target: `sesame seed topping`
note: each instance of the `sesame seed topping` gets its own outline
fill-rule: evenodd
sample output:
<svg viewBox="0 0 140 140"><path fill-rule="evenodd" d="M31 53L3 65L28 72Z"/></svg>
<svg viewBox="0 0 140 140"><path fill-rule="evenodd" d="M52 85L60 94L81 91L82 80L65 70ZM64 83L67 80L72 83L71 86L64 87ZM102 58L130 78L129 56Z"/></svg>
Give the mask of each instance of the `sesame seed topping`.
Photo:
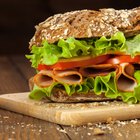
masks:
<svg viewBox="0 0 140 140"><path fill-rule="evenodd" d="M68 33L69 28L68 30L68 28L64 30L64 35L67 35Z"/></svg>

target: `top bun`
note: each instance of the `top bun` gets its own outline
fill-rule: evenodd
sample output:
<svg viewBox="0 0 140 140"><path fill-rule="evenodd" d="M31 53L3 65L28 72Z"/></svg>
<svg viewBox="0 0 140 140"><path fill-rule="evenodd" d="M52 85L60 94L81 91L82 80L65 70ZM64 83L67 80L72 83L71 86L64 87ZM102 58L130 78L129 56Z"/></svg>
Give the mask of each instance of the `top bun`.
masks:
<svg viewBox="0 0 140 140"><path fill-rule="evenodd" d="M65 39L69 37L82 38L100 37L103 36L110 36L116 32L121 31L126 35L124 36L132 36L136 34L140 33L140 7L138 7L133 9L127 10L116 10L111 8L105 9L100 9L99 11L89 10L82 10L69 12L62 14L57 14L53 16L50 17L43 22L36 26L36 31L34 36L33 37L30 42L30 48L34 45L40 45L42 41L42 40L46 39L49 43L52 43L56 42L60 39Z"/></svg>

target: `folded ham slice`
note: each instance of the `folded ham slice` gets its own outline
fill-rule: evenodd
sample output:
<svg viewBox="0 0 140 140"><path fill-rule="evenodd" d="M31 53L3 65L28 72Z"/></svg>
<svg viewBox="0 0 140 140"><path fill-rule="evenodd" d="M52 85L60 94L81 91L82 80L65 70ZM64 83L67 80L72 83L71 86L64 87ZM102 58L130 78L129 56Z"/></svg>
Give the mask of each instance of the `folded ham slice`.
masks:
<svg viewBox="0 0 140 140"><path fill-rule="evenodd" d="M39 73L34 76L33 80L36 85L43 88L46 87L50 86L53 82L54 81L53 78L53 74L52 70L41 70Z"/></svg>
<svg viewBox="0 0 140 140"><path fill-rule="evenodd" d="M119 73L118 73L116 78L117 80L117 86L118 90L123 91L129 92L133 92L135 87L137 84L137 82L135 78L133 77L134 73L134 66L131 64L127 63L123 63L121 64L120 65L119 69Z"/></svg>
<svg viewBox="0 0 140 140"><path fill-rule="evenodd" d="M54 70L54 79L57 81L69 84L71 85L72 84L80 84L82 81L82 76L78 71L74 70Z"/></svg>
<svg viewBox="0 0 140 140"><path fill-rule="evenodd" d="M110 72L114 72L114 70L117 74L118 73L118 69L119 69L118 65L106 64L101 64L97 65L93 65L85 67L81 67L79 70L79 72L83 75L81 76L90 77L103 76L109 74Z"/></svg>
<svg viewBox="0 0 140 140"><path fill-rule="evenodd" d="M116 72L116 79L117 87L119 91L132 92L133 92L135 87L137 84L137 82L135 78L133 77L134 73L134 69L135 69L133 65L128 63L123 63L119 65L108 64L104 64L94 65L86 67L81 67L79 71L82 75L82 76L89 77L103 76L109 74L111 72Z"/></svg>

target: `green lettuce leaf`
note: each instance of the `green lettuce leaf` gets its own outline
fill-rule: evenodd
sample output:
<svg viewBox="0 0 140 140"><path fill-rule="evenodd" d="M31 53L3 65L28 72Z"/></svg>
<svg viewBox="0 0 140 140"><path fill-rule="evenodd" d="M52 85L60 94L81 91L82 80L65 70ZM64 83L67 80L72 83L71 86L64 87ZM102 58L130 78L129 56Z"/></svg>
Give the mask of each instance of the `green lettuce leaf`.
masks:
<svg viewBox="0 0 140 140"><path fill-rule="evenodd" d="M139 84L135 87L134 91L135 97L139 102L140 100L140 84Z"/></svg>
<svg viewBox="0 0 140 140"><path fill-rule="evenodd" d="M77 40L71 37L72 38L68 38L67 40L60 39L62 40L58 41L58 45L61 49L62 47L62 52L61 57L64 58L68 58L77 56L86 55L90 54L90 49L92 46L87 44L86 41L83 41Z"/></svg>
<svg viewBox="0 0 140 140"><path fill-rule="evenodd" d="M88 86L90 90L93 90L94 88L94 81L95 81L93 77L87 77L84 81L84 83Z"/></svg>
<svg viewBox="0 0 140 140"><path fill-rule="evenodd" d="M138 83L140 83L140 70L136 70L138 71L135 71L134 76Z"/></svg>
<svg viewBox="0 0 140 140"><path fill-rule="evenodd" d="M103 79L99 76L98 75L95 79L94 86L94 91L96 95L99 95L103 93L103 92L107 92L108 91L108 87L106 86L102 80Z"/></svg>
<svg viewBox="0 0 140 140"><path fill-rule="evenodd" d="M136 97L139 102L140 100L140 70L136 70L138 71L135 71L134 76L138 83L139 84L135 87L134 92Z"/></svg>
<svg viewBox="0 0 140 140"><path fill-rule="evenodd" d="M125 102L130 104L134 104L138 102L137 98L135 97L135 93L131 92L119 92L120 94L120 96L124 103Z"/></svg>
<svg viewBox="0 0 140 140"><path fill-rule="evenodd" d="M46 97L46 95L45 91L41 88L40 88L35 85L32 91L30 92L29 97L29 98L37 100L40 100Z"/></svg>
<svg viewBox="0 0 140 140"><path fill-rule="evenodd" d="M115 78L115 72L113 72L105 76L98 76L95 78L94 87L94 91L96 95L101 95L99 94L105 93L105 96L109 98L116 99L119 95L120 97L120 95L117 90Z"/></svg>
<svg viewBox="0 0 140 140"><path fill-rule="evenodd" d="M124 34L122 32L118 32L116 33L109 38L108 38L104 36L99 39L95 42L95 49L96 55L105 54L109 51L113 51L111 52L116 51L125 52L126 50L125 42L126 40Z"/></svg>
<svg viewBox="0 0 140 140"><path fill-rule="evenodd" d="M89 90L89 87L85 84L87 83L84 83L80 85L77 85L81 87L75 91L78 93L80 93L87 94ZM77 89L77 86L76 87Z"/></svg>
<svg viewBox="0 0 140 140"><path fill-rule="evenodd" d="M32 67L38 68L37 67L39 63L40 64L52 65L58 62L58 60L63 59L61 58L65 59L74 57L90 55L95 56L101 55L109 53L113 53L116 51L121 52L125 52L130 55L133 56L134 56L139 53L140 53L140 43L139 45L140 39L140 34L135 36L136 37L132 38L126 39L123 33L122 32L118 32L116 33L110 37L106 37L104 36L100 38L80 39L76 39L72 37L69 38L65 40L64 39L60 39L57 43L51 44L49 44L45 39L40 46L32 46L31 54L26 56L32 63Z"/></svg>
<svg viewBox="0 0 140 140"><path fill-rule="evenodd" d="M129 54L133 57L138 54L140 54L140 34L136 35L135 37L127 39L126 42L126 43L128 49L127 50L128 54Z"/></svg>
<svg viewBox="0 0 140 140"><path fill-rule="evenodd" d="M56 45L47 43L47 41L43 41L41 46L40 47L34 46L36 45L32 46L31 54L32 53L31 55L26 55L27 58L30 59L31 63L32 61L32 67L36 67L35 68L39 65L37 64L43 64L50 65L54 64L58 61L58 57L59 58L61 53L61 49L58 47Z"/></svg>
<svg viewBox="0 0 140 140"><path fill-rule="evenodd" d="M66 91L67 94L70 95L70 86L68 84L64 83L54 82L53 85L52 83L50 87L49 85L49 87L44 89L48 95L49 97L52 93L53 89L58 88L60 88Z"/></svg>
<svg viewBox="0 0 140 140"><path fill-rule="evenodd" d="M30 60L32 63L32 67L35 67L36 68L40 62L41 58L41 49L43 48L40 47L32 46L31 54L32 53L31 55L26 55L25 54L26 58L30 59Z"/></svg>

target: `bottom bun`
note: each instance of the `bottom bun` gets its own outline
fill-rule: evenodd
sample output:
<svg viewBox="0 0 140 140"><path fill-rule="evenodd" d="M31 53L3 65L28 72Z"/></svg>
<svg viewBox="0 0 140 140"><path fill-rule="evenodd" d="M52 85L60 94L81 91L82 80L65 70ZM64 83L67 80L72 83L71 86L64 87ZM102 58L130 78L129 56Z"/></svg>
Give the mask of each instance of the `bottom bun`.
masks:
<svg viewBox="0 0 140 140"><path fill-rule="evenodd" d="M90 101L88 102L93 101L107 101L113 100L115 99L111 99L106 97L105 96L104 94L98 95L94 94L94 92L90 92L86 94L82 93L81 94L79 93L75 93L70 96L65 93L66 92L60 89L55 89L55 92L54 90L49 98L48 96L48 99L54 102L64 102L62 103L67 102L81 102Z"/></svg>
<svg viewBox="0 0 140 140"><path fill-rule="evenodd" d="M107 97L98 96L92 93L93 94L85 94L87 95L79 94L74 94L71 96L65 95L63 94L59 96L57 94L57 96L54 94L52 94L50 98L49 96L48 99L54 102L62 102L60 103L69 102L69 103L76 102L85 102L89 101L87 102L96 101L108 101L113 100L115 99L105 98Z"/></svg>

